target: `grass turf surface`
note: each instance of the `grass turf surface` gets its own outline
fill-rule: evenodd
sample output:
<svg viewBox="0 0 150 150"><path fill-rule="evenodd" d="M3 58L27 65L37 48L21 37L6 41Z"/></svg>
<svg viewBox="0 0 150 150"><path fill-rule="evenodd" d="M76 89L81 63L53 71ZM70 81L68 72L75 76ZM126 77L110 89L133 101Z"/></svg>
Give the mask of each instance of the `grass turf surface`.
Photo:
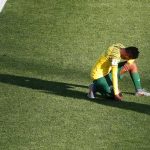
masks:
<svg viewBox="0 0 150 150"><path fill-rule="evenodd" d="M124 80L119 83L124 95L124 101L120 103L101 98L94 100L86 99L87 87L91 81L89 75L91 67L99 56L101 52L113 43L120 42L128 46L133 45L138 47L141 51L141 55L138 61L142 80L143 87L150 90L149 79L150 68L146 65L149 64L149 28L150 24L149 17L149 0L142 1L138 0L114 0L110 1L102 0L53 0L49 1L43 0L18 0L14 1L8 0L6 6L0 16L0 93L0 149L13 150L19 149L24 150L30 149L41 150L64 150L81 150L118 149L150 149L150 129L149 125L150 121L150 105L149 98L143 97L134 97L134 88L128 74Z"/></svg>

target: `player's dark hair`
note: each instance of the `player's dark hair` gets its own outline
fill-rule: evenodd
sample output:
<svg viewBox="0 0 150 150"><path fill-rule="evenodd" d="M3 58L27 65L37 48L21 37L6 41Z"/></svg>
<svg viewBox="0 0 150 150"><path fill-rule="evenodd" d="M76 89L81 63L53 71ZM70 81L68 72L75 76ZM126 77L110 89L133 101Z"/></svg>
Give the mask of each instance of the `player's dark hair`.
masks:
<svg viewBox="0 0 150 150"><path fill-rule="evenodd" d="M135 59L138 58L140 52L139 51L137 47L134 47L133 46L125 48L126 52L128 53L131 58L131 59Z"/></svg>

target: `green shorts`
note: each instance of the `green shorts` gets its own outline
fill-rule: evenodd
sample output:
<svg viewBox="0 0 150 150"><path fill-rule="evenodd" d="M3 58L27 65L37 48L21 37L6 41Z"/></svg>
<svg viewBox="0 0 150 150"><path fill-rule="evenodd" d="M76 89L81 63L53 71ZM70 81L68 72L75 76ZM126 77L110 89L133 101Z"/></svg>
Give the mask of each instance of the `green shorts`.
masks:
<svg viewBox="0 0 150 150"><path fill-rule="evenodd" d="M93 81L94 85L94 91L97 92L101 93L101 95L110 97L114 97L114 94L112 80L112 72L109 73L109 74L105 76ZM120 62L118 65L118 78L121 79L123 78L123 75L120 75L120 72L122 68L126 63L126 61L124 62Z"/></svg>

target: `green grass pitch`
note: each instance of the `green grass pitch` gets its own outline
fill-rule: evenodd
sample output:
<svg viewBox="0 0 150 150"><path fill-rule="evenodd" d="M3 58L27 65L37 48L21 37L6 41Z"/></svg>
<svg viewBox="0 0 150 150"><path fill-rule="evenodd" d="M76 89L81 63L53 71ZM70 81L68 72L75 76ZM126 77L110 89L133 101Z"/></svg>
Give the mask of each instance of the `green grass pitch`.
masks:
<svg viewBox="0 0 150 150"><path fill-rule="evenodd" d="M136 97L133 95L134 91L134 87L128 73L123 80L119 82L119 86L123 93L125 99L121 102L114 102L100 97L94 100L87 99L86 94L88 90L88 85L91 81L89 76L91 68L99 56L101 52L113 43L120 42L127 46L135 46L139 47L141 54L138 61L142 84L145 89L150 90L150 67L149 50L150 36L149 29L150 25L149 0L58 0L8 0L6 5L0 15L0 150L98 150L102 149L115 150L150 150L150 99L146 97Z"/></svg>

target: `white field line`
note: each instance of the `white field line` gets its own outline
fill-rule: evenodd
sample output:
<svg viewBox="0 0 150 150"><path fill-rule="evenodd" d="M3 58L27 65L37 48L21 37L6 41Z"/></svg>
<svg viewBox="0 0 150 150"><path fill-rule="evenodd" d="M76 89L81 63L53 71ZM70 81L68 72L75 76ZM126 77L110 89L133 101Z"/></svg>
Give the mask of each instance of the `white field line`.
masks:
<svg viewBox="0 0 150 150"><path fill-rule="evenodd" d="M7 1L8 0L0 0L0 11L1 13L3 9Z"/></svg>

